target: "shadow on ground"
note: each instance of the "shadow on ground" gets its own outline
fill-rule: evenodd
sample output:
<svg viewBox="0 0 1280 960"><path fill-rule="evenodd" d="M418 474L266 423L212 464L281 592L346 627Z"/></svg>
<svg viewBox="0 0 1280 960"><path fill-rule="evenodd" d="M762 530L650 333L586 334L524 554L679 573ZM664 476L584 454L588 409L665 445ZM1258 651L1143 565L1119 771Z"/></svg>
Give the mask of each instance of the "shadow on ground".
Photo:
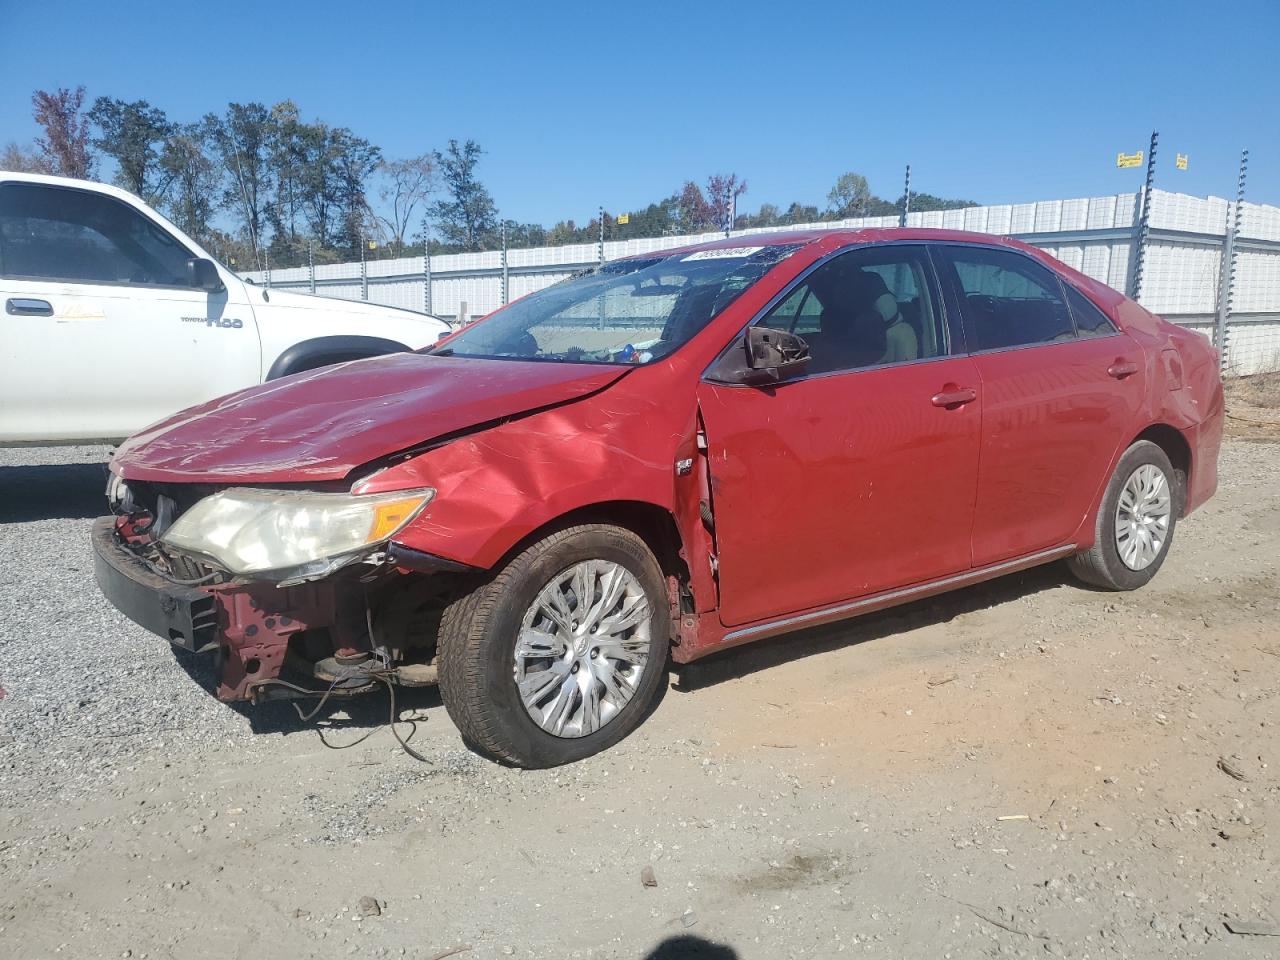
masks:
<svg viewBox="0 0 1280 960"><path fill-rule="evenodd" d="M983 584L851 620L805 630L729 650L702 661L673 667L678 679L673 689L687 693L808 657L926 626L946 623L959 616L979 611L1074 582L1063 564L1055 563L993 580ZM322 706L316 698L256 704L240 702L223 705L245 716L255 734L316 732L331 746L330 733L373 731L405 716L427 719L423 714L441 715L442 701L437 687L395 688L394 705L386 687L380 686L357 696L331 697ZM217 680L214 656L196 655L174 648L176 659L200 687L213 697ZM663 682L646 715L657 710L669 687ZM681 956L673 953L654 957Z"/></svg>
<svg viewBox="0 0 1280 960"><path fill-rule="evenodd" d="M1063 563L1058 562L999 578L974 586L844 621L803 630L733 648L690 664L675 666L678 692L690 692L730 680L737 679L790 662L922 627L949 622L956 617L992 607L1070 583L1076 584Z"/></svg>
<svg viewBox="0 0 1280 960"><path fill-rule="evenodd" d="M30 522L53 519L77 519L97 517L107 512L105 492L108 472L104 462L18 466L0 466L0 523Z"/></svg>
<svg viewBox="0 0 1280 960"><path fill-rule="evenodd" d="M739 954L733 949L725 945L712 942L696 936L683 935L669 938L661 943L652 951L645 956L643 960L738 960Z"/></svg>

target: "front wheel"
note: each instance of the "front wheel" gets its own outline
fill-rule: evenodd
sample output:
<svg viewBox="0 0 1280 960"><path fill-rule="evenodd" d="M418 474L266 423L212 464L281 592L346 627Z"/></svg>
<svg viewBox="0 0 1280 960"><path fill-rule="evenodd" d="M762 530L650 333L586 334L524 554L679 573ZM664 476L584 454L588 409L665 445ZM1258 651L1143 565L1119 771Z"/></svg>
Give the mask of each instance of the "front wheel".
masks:
<svg viewBox="0 0 1280 960"><path fill-rule="evenodd" d="M1096 521L1094 546L1068 559L1069 567L1076 576L1087 583L1107 589L1120 591L1137 589L1150 581L1163 564L1172 541L1180 506L1180 493L1175 473L1165 452L1157 445L1148 441L1137 441L1125 452L1104 492Z"/></svg>
<svg viewBox="0 0 1280 960"><path fill-rule="evenodd" d="M526 768L550 767L584 758L616 744L645 718L663 679L669 642L669 618L663 577L655 557L640 538L626 529L593 523L561 530L528 547L491 578L460 595L447 608L440 627L439 683L445 706L469 745L498 760Z"/></svg>

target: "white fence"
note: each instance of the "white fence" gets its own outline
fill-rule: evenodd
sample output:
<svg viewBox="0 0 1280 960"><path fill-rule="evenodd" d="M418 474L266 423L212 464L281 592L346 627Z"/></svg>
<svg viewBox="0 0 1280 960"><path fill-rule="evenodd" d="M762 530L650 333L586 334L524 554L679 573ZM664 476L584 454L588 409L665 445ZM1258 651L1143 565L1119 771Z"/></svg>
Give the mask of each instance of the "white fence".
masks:
<svg viewBox="0 0 1280 960"><path fill-rule="evenodd" d="M359 262L298 268L244 274L259 284L409 308L453 319L484 315L509 301L597 264L600 250L595 243L508 250L505 259L501 251L432 256L370 261L363 268ZM908 226L967 230L1016 237L1042 248L1069 265L1124 292L1134 269L1140 194L1125 193L1113 196L911 213ZM1201 198L1155 190L1152 197L1140 300L1148 309L1211 336L1225 285L1223 254L1232 203L1217 197ZM1245 203L1242 212L1226 333L1226 369L1241 374L1280 368L1280 207ZM721 233L605 242L604 257L610 259L719 238ZM846 220L772 229L897 226L897 216Z"/></svg>

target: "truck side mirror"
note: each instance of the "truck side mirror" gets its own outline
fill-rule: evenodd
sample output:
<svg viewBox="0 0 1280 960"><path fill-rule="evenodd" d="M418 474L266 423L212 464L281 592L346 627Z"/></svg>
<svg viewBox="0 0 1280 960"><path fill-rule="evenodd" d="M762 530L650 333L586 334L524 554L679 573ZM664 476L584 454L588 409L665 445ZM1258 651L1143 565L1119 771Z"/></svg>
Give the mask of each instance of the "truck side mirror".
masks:
<svg viewBox="0 0 1280 960"><path fill-rule="evenodd" d="M221 292L225 289L225 285L215 264L211 260L202 258L189 258L187 262L189 285L193 288L216 294Z"/></svg>

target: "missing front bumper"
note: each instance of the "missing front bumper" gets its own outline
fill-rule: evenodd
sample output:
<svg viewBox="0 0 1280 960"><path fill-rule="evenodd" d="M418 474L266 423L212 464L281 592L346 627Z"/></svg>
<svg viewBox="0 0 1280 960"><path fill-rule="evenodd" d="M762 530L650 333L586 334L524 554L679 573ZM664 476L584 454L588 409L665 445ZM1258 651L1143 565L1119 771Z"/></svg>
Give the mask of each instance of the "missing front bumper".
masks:
<svg viewBox="0 0 1280 960"><path fill-rule="evenodd" d="M92 531L95 578L101 591L119 610L136 623L181 648L193 652L205 652L217 648L218 614L216 599L204 591L172 581L156 573L126 548L115 534L113 517L102 517L95 521Z"/></svg>

